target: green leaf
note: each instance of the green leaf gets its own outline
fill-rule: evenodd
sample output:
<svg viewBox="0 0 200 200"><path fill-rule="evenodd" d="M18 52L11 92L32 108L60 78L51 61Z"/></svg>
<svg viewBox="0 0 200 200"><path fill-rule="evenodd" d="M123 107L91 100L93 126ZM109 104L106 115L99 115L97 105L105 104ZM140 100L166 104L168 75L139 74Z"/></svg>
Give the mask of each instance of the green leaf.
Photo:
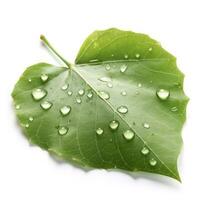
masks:
<svg viewBox="0 0 200 200"><path fill-rule="evenodd" d="M76 59L75 65L70 64L58 54L42 35L41 40L69 67L58 67L44 63L39 63L28 68L17 83L12 94L16 108L16 113L24 133L31 142L69 161L85 167L110 169L114 168L132 171L142 171L165 175L180 180L177 168L177 160L182 144L181 131L185 118L186 106L188 99L182 90L184 77L177 67L175 58L161 47L159 43L145 35L116 29L110 29L103 31L97 31L91 34L83 44Z"/></svg>

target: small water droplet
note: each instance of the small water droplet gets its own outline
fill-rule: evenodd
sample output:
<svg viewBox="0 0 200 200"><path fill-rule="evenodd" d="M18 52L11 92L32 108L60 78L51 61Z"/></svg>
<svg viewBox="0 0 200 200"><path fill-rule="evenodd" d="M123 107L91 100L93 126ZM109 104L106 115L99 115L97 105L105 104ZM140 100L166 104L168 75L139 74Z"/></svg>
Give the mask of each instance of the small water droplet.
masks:
<svg viewBox="0 0 200 200"><path fill-rule="evenodd" d="M152 166L156 166L157 162L154 158L152 158L149 160L149 164Z"/></svg>
<svg viewBox="0 0 200 200"><path fill-rule="evenodd" d="M17 110L18 110L22 107L20 105L16 105L15 108Z"/></svg>
<svg viewBox="0 0 200 200"><path fill-rule="evenodd" d="M52 107L52 103L48 101L45 101L41 103L40 106L45 110L47 110L51 108Z"/></svg>
<svg viewBox="0 0 200 200"><path fill-rule="evenodd" d="M152 51L154 49L151 47L147 50Z"/></svg>
<svg viewBox="0 0 200 200"><path fill-rule="evenodd" d="M102 130L104 129L98 128L96 130L96 134L98 135L102 135L104 131Z"/></svg>
<svg viewBox="0 0 200 200"><path fill-rule="evenodd" d="M105 67L105 68L108 72L111 68L109 64L108 63Z"/></svg>
<svg viewBox="0 0 200 200"><path fill-rule="evenodd" d="M98 62L100 60L96 59L93 59L88 62Z"/></svg>
<svg viewBox="0 0 200 200"><path fill-rule="evenodd" d="M138 95L140 94L139 91L136 91L135 94Z"/></svg>
<svg viewBox="0 0 200 200"><path fill-rule="evenodd" d="M140 54L138 53L134 55L136 56L134 57L139 58L140 56Z"/></svg>
<svg viewBox="0 0 200 200"><path fill-rule="evenodd" d="M126 130L123 134L124 138L127 140L132 140L134 138L135 134L134 132L130 130Z"/></svg>
<svg viewBox="0 0 200 200"><path fill-rule="evenodd" d="M33 99L37 101L42 99L43 98L47 95L47 93L44 89L36 88L38 89L34 89L32 92Z"/></svg>
<svg viewBox="0 0 200 200"><path fill-rule="evenodd" d="M29 119L30 123L31 122L35 119L34 118L30 116Z"/></svg>
<svg viewBox="0 0 200 200"><path fill-rule="evenodd" d="M113 86L114 85L110 82L108 82L107 85L109 88L112 88Z"/></svg>
<svg viewBox="0 0 200 200"><path fill-rule="evenodd" d="M79 95L82 96L83 96L85 92L84 89L80 89L78 92Z"/></svg>
<svg viewBox="0 0 200 200"><path fill-rule="evenodd" d="M29 128L30 125L28 123L24 125L26 126L24 127Z"/></svg>
<svg viewBox="0 0 200 200"><path fill-rule="evenodd" d="M81 98L76 98L76 102L79 104L81 104L82 101Z"/></svg>
<svg viewBox="0 0 200 200"><path fill-rule="evenodd" d="M169 97L170 93L168 90L164 89L159 89L156 93L159 99L164 100L165 100Z"/></svg>
<svg viewBox="0 0 200 200"><path fill-rule="evenodd" d="M32 80L30 77L28 80L29 83L33 81Z"/></svg>
<svg viewBox="0 0 200 200"><path fill-rule="evenodd" d="M87 95L87 96L90 100L93 96L93 93L90 91Z"/></svg>
<svg viewBox="0 0 200 200"><path fill-rule="evenodd" d="M110 122L109 125L109 126L112 130L116 130L118 128L119 124L119 122L115 120L114 120Z"/></svg>
<svg viewBox="0 0 200 200"><path fill-rule="evenodd" d="M60 110L61 114L64 116L68 115L70 113L71 109L71 108L68 104L67 106L63 106Z"/></svg>
<svg viewBox="0 0 200 200"><path fill-rule="evenodd" d="M109 93L108 93L104 91L99 91L99 96L103 99L108 100L110 97Z"/></svg>
<svg viewBox="0 0 200 200"><path fill-rule="evenodd" d="M98 79L101 81L104 82L111 82L111 79L108 77L102 77Z"/></svg>
<svg viewBox="0 0 200 200"><path fill-rule="evenodd" d="M48 75L46 74L42 74L40 77L43 82L46 82L48 79Z"/></svg>
<svg viewBox="0 0 200 200"><path fill-rule="evenodd" d="M63 126L58 129L58 133L61 135L63 135L67 134L68 130L69 129Z"/></svg>
<svg viewBox="0 0 200 200"><path fill-rule="evenodd" d="M149 149L147 147L143 147L141 151L142 154L145 155L149 154Z"/></svg>
<svg viewBox="0 0 200 200"><path fill-rule="evenodd" d="M71 91L69 91L67 92L68 96L70 96L74 93Z"/></svg>
<svg viewBox="0 0 200 200"><path fill-rule="evenodd" d="M111 54L112 57L114 57L114 54Z"/></svg>
<svg viewBox="0 0 200 200"><path fill-rule="evenodd" d="M142 84L140 83L138 83L138 87L141 88L142 86Z"/></svg>
<svg viewBox="0 0 200 200"><path fill-rule="evenodd" d="M129 56L127 55L129 54L125 54L124 57L126 59L128 59Z"/></svg>
<svg viewBox="0 0 200 200"><path fill-rule="evenodd" d="M67 89L69 85L68 84L64 84L61 88L63 90L67 90Z"/></svg>
<svg viewBox="0 0 200 200"><path fill-rule="evenodd" d="M119 113L126 114L128 112L128 108L125 106L121 106L117 108L117 110Z"/></svg>
<svg viewBox="0 0 200 200"><path fill-rule="evenodd" d="M144 124L143 122L143 127L147 129L151 128L150 127L150 125L149 124L145 122Z"/></svg>
<svg viewBox="0 0 200 200"><path fill-rule="evenodd" d="M171 108L171 111L174 112L178 111L178 108L174 106L174 107Z"/></svg>
<svg viewBox="0 0 200 200"><path fill-rule="evenodd" d="M126 96L127 95L126 91L122 91L121 94L122 96Z"/></svg>
<svg viewBox="0 0 200 200"><path fill-rule="evenodd" d="M120 72L124 73L127 69L127 64L126 66L125 64L120 67Z"/></svg>

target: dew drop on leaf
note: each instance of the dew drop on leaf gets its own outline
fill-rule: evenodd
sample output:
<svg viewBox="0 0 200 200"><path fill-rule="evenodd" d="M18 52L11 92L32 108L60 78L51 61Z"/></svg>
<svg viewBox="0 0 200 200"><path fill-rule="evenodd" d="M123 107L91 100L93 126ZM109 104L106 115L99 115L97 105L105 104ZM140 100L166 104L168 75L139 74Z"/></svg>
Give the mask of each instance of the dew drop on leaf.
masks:
<svg viewBox="0 0 200 200"><path fill-rule="evenodd" d="M47 110L51 108L52 104L52 103L48 101L45 101L41 103L40 106L45 110Z"/></svg>
<svg viewBox="0 0 200 200"><path fill-rule="evenodd" d="M135 53L135 57L138 58L140 57L140 54L137 53L136 55Z"/></svg>
<svg viewBox="0 0 200 200"><path fill-rule="evenodd" d="M127 65L123 64L120 68L120 72L124 73L127 69Z"/></svg>
<svg viewBox="0 0 200 200"><path fill-rule="evenodd" d="M109 93L104 91L99 91L99 96L103 99L108 100L110 97Z"/></svg>
<svg viewBox="0 0 200 200"><path fill-rule="evenodd" d="M143 122L143 127L147 129L151 128L150 127L150 125L149 124L145 122L144 124Z"/></svg>
<svg viewBox="0 0 200 200"><path fill-rule="evenodd" d="M119 122L115 120L114 120L110 122L109 125L109 126L112 130L116 130L118 128L119 124Z"/></svg>
<svg viewBox="0 0 200 200"><path fill-rule="evenodd" d="M40 77L43 82L46 82L48 79L48 75L46 74L42 74Z"/></svg>
<svg viewBox="0 0 200 200"><path fill-rule="evenodd" d="M147 147L143 147L141 151L142 154L145 155L149 154L149 149Z"/></svg>
<svg viewBox="0 0 200 200"><path fill-rule="evenodd" d="M117 111L122 114L126 114L128 112L128 108L125 106L121 106L117 108Z"/></svg>
<svg viewBox="0 0 200 200"><path fill-rule="evenodd" d="M64 116L68 115L70 113L71 109L71 108L68 104L67 106L63 106L60 110L61 114Z"/></svg>
<svg viewBox="0 0 200 200"><path fill-rule="evenodd" d="M79 95L82 96L83 96L85 92L84 89L80 89L78 92Z"/></svg>
<svg viewBox="0 0 200 200"><path fill-rule="evenodd" d="M58 133L61 135L63 135L67 134L68 130L69 129L63 126L58 129Z"/></svg>
<svg viewBox="0 0 200 200"><path fill-rule="evenodd" d="M154 158L152 158L149 160L149 164L152 166L156 166L157 162Z"/></svg>
<svg viewBox="0 0 200 200"><path fill-rule="evenodd" d="M132 140L134 138L135 134L134 132L130 130L126 130L123 134L124 138L127 140Z"/></svg>
<svg viewBox="0 0 200 200"><path fill-rule="evenodd" d="M102 135L104 131L102 130L104 129L98 128L96 130L96 134L98 135Z"/></svg>
<svg viewBox="0 0 200 200"><path fill-rule="evenodd" d="M28 82L31 83L32 81L31 77L30 79L29 77Z"/></svg>
<svg viewBox="0 0 200 200"><path fill-rule="evenodd" d="M30 125L28 123L24 125L26 126L24 127L29 128Z"/></svg>
<svg viewBox="0 0 200 200"><path fill-rule="evenodd" d="M38 88L37 88L32 91L32 95L33 99L37 101L40 100L46 96L47 94L46 90Z"/></svg>
<svg viewBox="0 0 200 200"><path fill-rule="evenodd" d="M178 108L174 106L174 107L171 108L171 111L174 112L178 111Z"/></svg>
<svg viewBox="0 0 200 200"><path fill-rule="evenodd" d="M126 59L128 59L129 56L127 55L129 54L125 54L124 57Z"/></svg>
<svg viewBox="0 0 200 200"><path fill-rule="evenodd" d="M108 72L111 68L109 64L108 63L105 67L105 68Z"/></svg>
<svg viewBox="0 0 200 200"><path fill-rule="evenodd" d="M82 101L81 98L76 98L76 102L79 104L81 104Z"/></svg>
<svg viewBox="0 0 200 200"><path fill-rule="evenodd" d="M101 81L104 82L111 82L111 79L108 77L102 77L98 79Z"/></svg>
<svg viewBox="0 0 200 200"><path fill-rule="evenodd" d="M18 110L22 107L20 105L16 105L15 108L17 110Z"/></svg>
<svg viewBox="0 0 200 200"><path fill-rule="evenodd" d="M141 88L142 86L142 84L140 83L138 83L138 87Z"/></svg>
<svg viewBox="0 0 200 200"><path fill-rule="evenodd" d="M154 49L151 47L147 50L152 51Z"/></svg>
<svg viewBox="0 0 200 200"><path fill-rule="evenodd" d="M35 119L31 116L28 118L30 122L31 122Z"/></svg>
<svg viewBox="0 0 200 200"><path fill-rule="evenodd" d="M127 94L127 92L126 91L122 91L121 94L122 96L126 96Z"/></svg>
<svg viewBox="0 0 200 200"><path fill-rule="evenodd" d="M169 97L170 93L168 90L164 89L159 89L156 93L159 99L164 100L165 100Z"/></svg>
<svg viewBox="0 0 200 200"><path fill-rule="evenodd" d="M108 82L107 85L109 88L112 88L113 86L114 85L110 82Z"/></svg>
<svg viewBox="0 0 200 200"><path fill-rule="evenodd" d="M64 84L61 88L63 90L67 90L67 89L69 85L68 84Z"/></svg>
<svg viewBox="0 0 200 200"><path fill-rule="evenodd" d="M71 91L69 91L67 92L68 96L70 96L74 93Z"/></svg>
<svg viewBox="0 0 200 200"><path fill-rule="evenodd" d="M87 96L90 100L93 96L93 93L90 91L87 95Z"/></svg>

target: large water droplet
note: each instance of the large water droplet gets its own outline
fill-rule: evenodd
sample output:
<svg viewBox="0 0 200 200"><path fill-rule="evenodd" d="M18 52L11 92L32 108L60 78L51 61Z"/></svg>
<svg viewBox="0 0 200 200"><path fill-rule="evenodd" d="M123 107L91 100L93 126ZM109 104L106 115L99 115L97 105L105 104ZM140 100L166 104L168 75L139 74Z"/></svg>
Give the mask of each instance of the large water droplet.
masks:
<svg viewBox="0 0 200 200"><path fill-rule="evenodd" d="M126 96L127 94L127 92L126 91L122 91L121 94L122 96Z"/></svg>
<svg viewBox="0 0 200 200"><path fill-rule="evenodd" d="M68 130L69 129L63 126L58 129L58 133L61 135L63 135L67 134Z"/></svg>
<svg viewBox="0 0 200 200"><path fill-rule="evenodd" d="M151 128L150 127L150 125L149 124L145 122L144 124L143 122L143 127L147 129Z"/></svg>
<svg viewBox="0 0 200 200"><path fill-rule="evenodd" d="M82 96L83 96L85 92L84 89L80 89L78 92L79 95Z"/></svg>
<svg viewBox="0 0 200 200"><path fill-rule="evenodd" d="M18 104L18 105L15 106L15 109L18 110L22 107Z"/></svg>
<svg viewBox="0 0 200 200"><path fill-rule="evenodd" d="M68 96L70 96L74 93L71 91L69 91L67 92Z"/></svg>
<svg viewBox="0 0 200 200"><path fill-rule="evenodd" d="M136 58L140 58L140 54L138 53L136 54L135 55Z"/></svg>
<svg viewBox="0 0 200 200"><path fill-rule="evenodd" d="M43 98L47 95L47 93L44 89L36 88L38 89L34 89L32 92L32 95L35 101L36 100L37 101L42 99Z"/></svg>
<svg viewBox="0 0 200 200"><path fill-rule="evenodd" d="M63 90L67 90L67 89L69 85L68 84L64 84L61 88Z"/></svg>
<svg viewBox="0 0 200 200"><path fill-rule="evenodd" d="M31 122L35 119L31 116L28 118L30 122Z"/></svg>
<svg viewBox="0 0 200 200"><path fill-rule="evenodd" d="M45 101L40 104L43 109L46 110L50 109L52 105L52 103L48 101Z"/></svg>
<svg viewBox="0 0 200 200"><path fill-rule="evenodd" d="M120 72L124 73L127 69L127 64L126 66L125 64L120 67Z"/></svg>
<svg viewBox="0 0 200 200"><path fill-rule="evenodd" d="M117 110L119 113L126 114L128 112L128 108L125 106L121 106L117 108Z"/></svg>
<svg viewBox="0 0 200 200"><path fill-rule="evenodd" d="M142 154L145 155L149 154L149 149L147 147L143 147L141 151Z"/></svg>
<svg viewBox="0 0 200 200"><path fill-rule="evenodd" d="M134 138L135 134L134 132L130 130L126 130L123 134L124 138L127 140L132 140Z"/></svg>
<svg viewBox="0 0 200 200"><path fill-rule="evenodd" d="M118 128L119 124L119 122L115 120L114 120L110 122L109 125L109 126L112 130L116 130Z"/></svg>
<svg viewBox="0 0 200 200"><path fill-rule="evenodd" d="M108 72L111 68L109 64L108 63L105 67L105 68Z"/></svg>
<svg viewBox="0 0 200 200"><path fill-rule="evenodd" d="M156 166L157 162L154 158L152 158L149 160L149 164L152 166Z"/></svg>
<svg viewBox="0 0 200 200"><path fill-rule="evenodd" d="M171 111L174 112L178 111L178 108L174 106L174 107L171 108Z"/></svg>
<svg viewBox="0 0 200 200"><path fill-rule="evenodd" d="M42 74L40 77L43 82L46 82L48 79L48 75L46 74Z"/></svg>
<svg viewBox="0 0 200 200"><path fill-rule="evenodd" d="M98 128L96 130L96 134L98 135L102 135L104 131L102 130L104 129Z"/></svg>
<svg viewBox="0 0 200 200"><path fill-rule="evenodd" d="M90 91L87 95L87 96L90 100L93 96L93 93Z"/></svg>
<svg viewBox="0 0 200 200"><path fill-rule="evenodd" d="M170 93L168 90L164 89L159 89L156 93L159 99L164 100L165 100L169 97Z"/></svg>
<svg viewBox="0 0 200 200"><path fill-rule="evenodd" d="M81 98L76 98L76 102L79 104L81 104L82 101Z"/></svg>
<svg viewBox="0 0 200 200"><path fill-rule="evenodd" d="M110 82L112 80L108 77L102 77L98 79L101 81L104 82Z"/></svg>
<svg viewBox="0 0 200 200"><path fill-rule="evenodd" d="M104 91L99 91L99 96L103 99L108 100L110 97L109 93L108 93Z"/></svg>
<svg viewBox="0 0 200 200"><path fill-rule="evenodd" d="M63 106L60 110L61 114L65 116L69 114L71 110L71 108L68 104L67 106Z"/></svg>

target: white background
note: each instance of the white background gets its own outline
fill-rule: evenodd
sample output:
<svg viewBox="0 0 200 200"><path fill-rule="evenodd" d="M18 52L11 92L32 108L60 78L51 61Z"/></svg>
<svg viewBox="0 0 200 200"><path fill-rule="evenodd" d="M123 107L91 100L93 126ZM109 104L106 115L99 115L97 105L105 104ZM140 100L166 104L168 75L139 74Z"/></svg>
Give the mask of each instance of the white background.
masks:
<svg viewBox="0 0 200 200"><path fill-rule="evenodd" d="M200 64L198 60L200 56L200 7L198 0L124 0L41 0L0 0L0 128L0 200L7 200L15 199L26 200L46 199L50 200L57 199L85 199L89 200L116 199L147 199L180 200L200 198L199 186L200 176L200 148L199 144L200 136L199 130L200 122L200 76ZM10 95L14 85L27 66L42 61L53 63L56 62L40 44L39 35L44 34L69 61L73 62L79 48L85 38L96 29L105 29L112 27L117 27L122 29L145 33L161 42L162 46L176 56L179 68L185 73L185 90L190 99L187 111L187 121L183 130L184 147L179 160L179 168L182 179L182 184L169 178L156 175L151 175L143 173L135 173L131 176L120 172L110 172L103 170L95 170L86 172L67 163L59 163L52 159L46 152L35 146L30 146L28 142L24 137L16 123L16 119L12 107L12 100Z"/></svg>

